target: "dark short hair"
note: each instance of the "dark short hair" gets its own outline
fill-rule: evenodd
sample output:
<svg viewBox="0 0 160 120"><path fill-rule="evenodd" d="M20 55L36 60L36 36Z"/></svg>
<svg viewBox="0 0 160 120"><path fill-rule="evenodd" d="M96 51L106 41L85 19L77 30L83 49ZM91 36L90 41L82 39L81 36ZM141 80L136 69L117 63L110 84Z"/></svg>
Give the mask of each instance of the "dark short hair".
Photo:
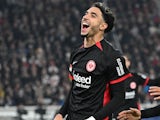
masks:
<svg viewBox="0 0 160 120"><path fill-rule="evenodd" d="M99 8L102 13L103 17L105 21L108 25L108 26L105 31L106 32L107 32L111 31L114 25L114 22L115 18L112 11L111 10L111 9L104 5L104 4L100 2L96 2L92 4L92 7L96 7Z"/></svg>

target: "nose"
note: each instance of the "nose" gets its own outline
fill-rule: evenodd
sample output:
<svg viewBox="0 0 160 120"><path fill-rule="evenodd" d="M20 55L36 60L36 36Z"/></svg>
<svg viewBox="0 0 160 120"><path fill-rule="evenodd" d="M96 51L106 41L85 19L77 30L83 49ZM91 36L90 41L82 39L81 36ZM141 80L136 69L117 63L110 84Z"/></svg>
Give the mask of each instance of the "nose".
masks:
<svg viewBox="0 0 160 120"><path fill-rule="evenodd" d="M88 18L88 14L85 14L82 18L82 20L87 20Z"/></svg>

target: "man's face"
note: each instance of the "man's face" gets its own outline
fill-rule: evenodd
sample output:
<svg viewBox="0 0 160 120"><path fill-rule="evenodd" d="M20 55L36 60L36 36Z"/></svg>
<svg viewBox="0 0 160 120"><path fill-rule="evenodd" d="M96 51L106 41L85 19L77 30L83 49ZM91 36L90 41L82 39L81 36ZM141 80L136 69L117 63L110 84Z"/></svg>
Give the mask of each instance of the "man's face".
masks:
<svg viewBox="0 0 160 120"><path fill-rule="evenodd" d="M93 36L99 32L100 32L101 28L100 30L100 26L103 22L103 24L105 23L103 17L102 18L102 13L99 8L95 7L92 7L88 9L85 14L82 18L81 23L81 36L84 36L89 37Z"/></svg>

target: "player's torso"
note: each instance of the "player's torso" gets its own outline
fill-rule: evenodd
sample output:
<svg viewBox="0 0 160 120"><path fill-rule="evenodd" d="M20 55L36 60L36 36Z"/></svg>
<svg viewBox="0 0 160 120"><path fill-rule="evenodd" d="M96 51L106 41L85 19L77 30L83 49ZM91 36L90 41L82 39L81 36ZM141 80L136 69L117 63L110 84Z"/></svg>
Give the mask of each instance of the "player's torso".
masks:
<svg viewBox="0 0 160 120"><path fill-rule="evenodd" d="M107 67L107 63L106 58L104 58L103 52L99 50L96 46L92 46L92 47L87 49L83 48L79 49L74 55L71 61L70 72L71 72L75 82L75 87L84 88L88 88L95 84L93 83L98 83L98 79L102 82L106 76L105 72L106 72ZM86 86L83 86L84 85Z"/></svg>
<svg viewBox="0 0 160 120"><path fill-rule="evenodd" d="M109 60L107 60L106 54L96 46L95 45L89 48L81 48L79 49L75 52L72 55L71 61L69 69L70 72L73 77L73 82L71 98L71 103L73 104L74 102L74 110L76 111L84 109L88 111L85 111L85 114L90 114L91 111L94 112L99 109L103 106L104 92L108 81L107 68L109 64Z"/></svg>

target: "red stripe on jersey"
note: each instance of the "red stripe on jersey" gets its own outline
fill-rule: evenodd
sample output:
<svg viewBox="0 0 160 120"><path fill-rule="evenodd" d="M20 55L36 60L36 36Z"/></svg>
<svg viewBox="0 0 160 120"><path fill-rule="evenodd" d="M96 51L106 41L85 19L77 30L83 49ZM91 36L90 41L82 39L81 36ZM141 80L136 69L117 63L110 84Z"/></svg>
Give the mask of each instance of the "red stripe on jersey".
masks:
<svg viewBox="0 0 160 120"><path fill-rule="evenodd" d="M107 117L102 120L109 120L109 117Z"/></svg>
<svg viewBox="0 0 160 120"><path fill-rule="evenodd" d="M102 46L100 42L97 42L96 45L102 52L103 50Z"/></svg>
<svg viewBox="0 0 160 120"><path fill-rule="evenodd" d="M104 95L103 106L104 106L109 103L110 99L110 93L109 84L106 85L106 91L105 89ZM109 120L109 117L104 118L106 119L102 119L105 120Z"/></svg>
<svg viewBox="0 0 160 120"><path fill-rule="evenodd" d="M146 86L148 83L150 79L151 78L147 77L143 86Z"/></svg>
<svg viewBox="0 0 160 120"><path fill-rule="evenodd" d="M121 82L130 77L132 77L132 74L130 73L122 77L111 81L110 84L115 84Z"/></svg>
<svg viewBox="0 0 160 120"><path fill-rule="evenodd" d="M70 80L73 80L74 79L72 75L71 76L70 72L68 76Z"/></svg>

